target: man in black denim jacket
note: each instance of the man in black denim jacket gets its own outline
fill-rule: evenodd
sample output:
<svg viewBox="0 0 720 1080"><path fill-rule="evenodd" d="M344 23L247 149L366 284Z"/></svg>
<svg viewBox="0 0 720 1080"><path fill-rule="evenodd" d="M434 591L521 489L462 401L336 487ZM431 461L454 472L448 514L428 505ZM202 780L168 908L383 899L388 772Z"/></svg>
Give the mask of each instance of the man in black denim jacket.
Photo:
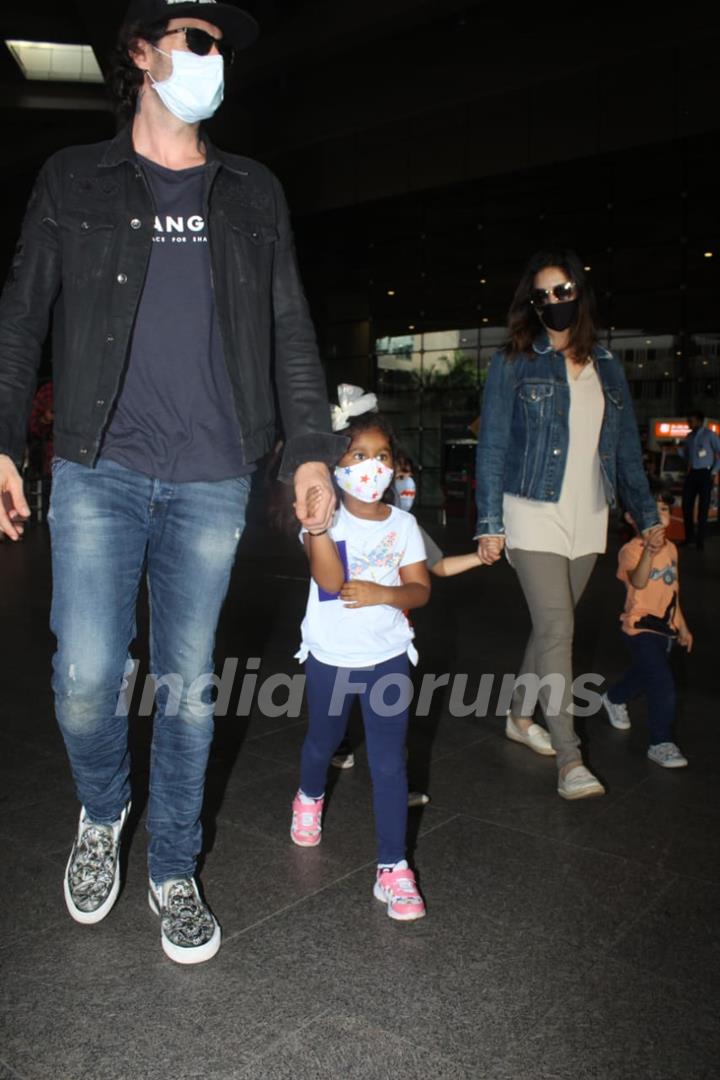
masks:
<svg viewBox="0 0 720 1080"><path fill-rule="evenodd" d="M57 713L83 810L63 882L67 908L77 923L97 923L109 913L119 892L119 839L131 805L126 719L117 703L135 630L135 607L140 580L146 572L151 603L151 666L169 692L159 694L154 725L148 813L150 906L160 916L162 948L177 963L209 960L220 946L220 927L200 895L194 875L201 844L200 814L214 718L210 692L215 631L244 521L253 463L273 446L276 394L287 444L280 475L294 480L297 513L302 524L320 531L331 521L335 498L328 468L341 455L346 440L333 434L315 338L300 280L281 185L264 166L214 149L199 127L222 99L223 66L231 49L249 46L258 32L253 19L234 5L210 0L134 0L120 36L113 87L132 120L112 142L61 151L44 166L31 198L15 258L0 306L0 531L17 540L28 512L18 471L41 348L54 310L55 453L53 498L49 516L53 545L53 628L58 640L53 682Z"/></svg>

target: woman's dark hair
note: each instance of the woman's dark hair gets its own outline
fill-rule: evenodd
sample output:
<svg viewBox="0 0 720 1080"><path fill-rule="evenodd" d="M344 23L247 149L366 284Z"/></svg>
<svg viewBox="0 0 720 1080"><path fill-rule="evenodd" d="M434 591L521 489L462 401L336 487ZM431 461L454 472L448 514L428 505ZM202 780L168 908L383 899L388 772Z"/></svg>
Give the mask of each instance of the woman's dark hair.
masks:
<svg viewBox="0 0 720 1080"><path fill-rule="evenodd" d="M166 33L167 20L160 22L145 23L137 21L127 23L122 26L110 61L108 82L115 109L119 122L126 123L131 119L136 110L138 93L144 81L144 72L135 65L131 55L137 46L139 39L155 45Z"/></svg>
<svg viewBox="0 0 720 1080"><path fill-rule="evenodd" d="M524 270L509 309L508 320L508 337L505 347L507 358L511 360L522 354L533 356L532 345L543 325L530 301L535 277L541 270L551 267L559 267L577 287L578 311L577 319L571 328L568 348L579 361L588 358L597 342L595 303L594 295L579 257L574 251L567 249L537 251L530 259Z"/></svg>

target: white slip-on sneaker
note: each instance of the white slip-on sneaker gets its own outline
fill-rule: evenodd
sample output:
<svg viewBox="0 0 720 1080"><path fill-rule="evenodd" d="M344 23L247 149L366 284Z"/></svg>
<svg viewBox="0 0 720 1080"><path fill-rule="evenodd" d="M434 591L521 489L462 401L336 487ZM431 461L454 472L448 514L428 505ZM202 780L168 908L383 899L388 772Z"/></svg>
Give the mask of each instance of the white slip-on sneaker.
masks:
<svg viewBox="0 0 720 1080"><path fill-rule="evenodd" d="M558 776L558 794L568 800L576 800L605 794L605 789L598 779L584 766L580 764L572 768L562 777Z"/></svg>
<svg viewBox="0 0 720 1080"><path fill-rule="evenodd" d="M221 930L213 914L200 896L194 877L168 879L159 886L150 879L148 898L150 908L161 919L161 942L164 953L173 961L186 965L204 962L215 956L221 945Z"/></svg>
<svg viewBox="0 0 720 1080"><path fill-rule="evenodd" d="M110 824L97 824L89 820L84 807L81 808L77 835L66 866L63 886L66 905L71 916L76 922L87 925L95 924L105 918L115 904L120 886L120 864L119 859L121 834L131 807L128 801L117 821Z"/></svg>
<svg viewBox="0 0 720 1080"><path fill-rule="evenodd" d="M631 726L626 704L624 703L612 703L606 694L601 695L601 702L607 713L610 722L613 727L619 730L629 730Z"/></svg>
<svg viewBox="0 0 720 1080"><path fill-rule="evenodd" d="M647 752L647 757L654 762L665 768L680 768L688 766L688 760L682 753L677 745L672 742L657 743L650 746Z"/></svg>
<svg viewBox="0 0 720 1080"><path fill-rule="evenodd" d="M506 724L505 731L506 737L513 741L524 744L538 754L549 756L555 756L556 752L552 747L549 733L537 723L532 723L526 732L517 726L509 710L506 717Z"/></svg>

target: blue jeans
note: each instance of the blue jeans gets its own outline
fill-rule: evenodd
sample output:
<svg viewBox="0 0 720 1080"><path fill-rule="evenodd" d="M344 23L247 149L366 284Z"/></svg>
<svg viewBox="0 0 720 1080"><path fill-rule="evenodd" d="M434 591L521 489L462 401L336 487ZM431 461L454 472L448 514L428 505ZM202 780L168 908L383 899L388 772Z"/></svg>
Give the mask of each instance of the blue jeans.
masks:
<svg viewBox="0 0 720 1080"><path fill-rule="evenodd" d="M379 864L393 864L405 858L408 792L405 749L411 688L407 655L403 654L373 667L354 669L338 668L322 663L310 654L305 662L309 726L302 750L300 787L304 794L316 798L324 794L330 761L345 732L354 693L336 693L336 686L364 685L364 690L358 693L363 717L367 751L371 774ZM388 706L385 710L372 691L385 676L389 679L382 700Z"/></svg>
<svg viewBox="0 0 720 1080"><path fill-rule="evenodd" d="M643 632L636 634L621 634L632 659L632 665L621 678L608 692L608 699L615 704L624 704L637 697L645 694L651 745L670 741L675 712L676 698L674 682L668 659L673 639L654 632Z"/></svg>
<svg viewBox="0 0 720 1080"><path fill-rule="evenodd" d="M150 876L157 882L193 874L202 841L200 818L207 761L214 728L210 683L216 627L244 523L250 482L247 476L218 482L164 483L102 458L94 469L56 458L49 519L52 541L53 587L51 625L59 643L53 661L53 685L58 721L64 738L79 799L93 822L109 823L117 819L130 794L127 715L117 706L130 646L136 632L136 606L141 577L146 572L150 603L150 665L157 679L168 675L168 689L158 692L153 728L148 815Z"/></svg>

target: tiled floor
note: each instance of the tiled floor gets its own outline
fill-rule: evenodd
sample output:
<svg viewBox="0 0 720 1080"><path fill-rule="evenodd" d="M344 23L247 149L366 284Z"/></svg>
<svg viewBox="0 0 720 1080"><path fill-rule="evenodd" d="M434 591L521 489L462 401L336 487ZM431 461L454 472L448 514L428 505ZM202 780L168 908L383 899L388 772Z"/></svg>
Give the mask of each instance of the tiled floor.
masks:
<svg viewBox="0 0 720 1080"><path fill-rule="evenodd" d="M410 741L411 780L433 796L429 807L411 812L410 843L428 904L428 917L417 925L394 925L371 895L374 853L368 774L358 721L350 723L357 747L355 769L334 775L322 847L300 851L288 840L289 804L295 785L305 716L234 716L246 657L262 657L260 676L299 670L292 659L306 590L302 552L253 531L245 539L220 628L217 656L240 658L229 717L219 719L209 773L202 881L225 934L218 958L192 969L175 966L161 953L157 923L146 905L143 822L149 719L133 719L134 807L124 888L112 914L97 927L79 927L66 916L60 883L78 812L49 693L48 542L43 526L35 526L21 545L0 544L3 633L0 746L3 931L0 947L0 1079L75 1080L265 1080L464 1078L468 1080L698 1080L720 1076L720 786L718 782L717 693L720 538L712 537L705 552L682 554L684 608L697 642L691 657L677 656L681 701L678 740L691 760L687 771L665 772L646 760L643 708L634 708L631 733L616 732L600 715L581 722L589 762L608 786L605 798L566 804L554 793L554 763L505 740L493 697L488 717L451 717L446 691L437 691L431 715L414 721ZM512 571L504 564L435 584L432 604L415 618L423 673L470 674L463 700L473 700L480 674L514 672L528 623ZM615 676L625 662L616 627L622 590L614 578L615 537L609 555L600 561L578 615L576 669ZM449 551L466 546L457 527L437 536Z"/></svg>

